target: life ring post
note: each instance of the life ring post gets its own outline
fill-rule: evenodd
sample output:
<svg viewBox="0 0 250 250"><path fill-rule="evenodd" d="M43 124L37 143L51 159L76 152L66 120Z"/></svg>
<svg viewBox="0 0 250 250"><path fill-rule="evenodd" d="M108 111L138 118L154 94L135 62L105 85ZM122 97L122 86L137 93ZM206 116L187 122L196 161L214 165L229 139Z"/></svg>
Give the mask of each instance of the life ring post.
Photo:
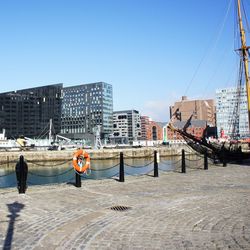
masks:
<svg viewBox="0 0 250 250"><path fill-rule="evenodd" d="M74 153L73 157L72 164L76 172L80 173L78 174L85 173L87 169L90 169L90 158L89 154L81 149L79 149ZM85 161L85 163L82 162Z"/></svg>
<svg viewBox="0 0 250 250"><path fill-rule="evenodd" d="M75 181L75 186L79 188L81 187L81 177L79 173L77 172L75 173L75 177L76 183Z"/></svg>

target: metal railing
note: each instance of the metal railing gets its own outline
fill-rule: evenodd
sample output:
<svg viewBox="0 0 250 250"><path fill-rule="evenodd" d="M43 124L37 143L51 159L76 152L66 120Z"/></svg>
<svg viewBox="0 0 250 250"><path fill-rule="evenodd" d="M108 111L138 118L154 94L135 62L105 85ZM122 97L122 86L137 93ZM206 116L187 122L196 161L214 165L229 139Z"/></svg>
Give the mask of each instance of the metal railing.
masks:
<svg viewBox="0 0 250 250"><path fill-rule="evenodd" d="M178 160L172 161L160 160L159 152L156 151L144 157L148 159L154 159L142 165L134 165L127 163L130 156L124 155L128 158L124 158L123 151L118 155L108 158L108 160L119 160L119 162L110 167L102 169L91 167L91 174L88 175L77 172L70 163L68 168L55 174L41 174L28 169L28 164L32 164L43 167L53 167L68 163L72 160L68 160L55 164L42 164L32 161L27 160L25 161L23 156L21 155L18 162L16 164L15 170L11 171L11 172L0 175L1 178L16 174L16 183L19 193L25 193L28 184L34 185L38 183L32 182L32 176L40 178L51 178L65 176L66 180L64 181L71 181L75 178L75 187L81 187L81 179L93 179L94 176L98 176L100 172L106 172L105 177L99 177L94 179L98 180L102 179L115 178L120 182L125 182L125 176L129 176L148 175L152 172L151 176L155 177L159 177L159 171L164 172L171 172L186 173L187 169L196 170L208 170L208 166L221 166L221 165L208 159L206 151L203 155L195 154L186 156L184 148L181 155L177 155Z"/></svg>

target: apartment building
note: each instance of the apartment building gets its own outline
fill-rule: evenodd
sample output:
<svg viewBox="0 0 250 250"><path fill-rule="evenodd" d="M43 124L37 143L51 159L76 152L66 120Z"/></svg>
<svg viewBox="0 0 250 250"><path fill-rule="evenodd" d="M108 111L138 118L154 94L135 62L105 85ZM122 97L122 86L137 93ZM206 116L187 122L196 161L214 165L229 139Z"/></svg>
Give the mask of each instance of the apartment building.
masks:
<svg viewBox="0 0 250 250"><path fill-rule="evenodd" d="M219 134L223 130L225 135L231 137L239 136L240 137L249 136L248 116L247 103L247 97L245 87L237 88L239 87L229 87L231 88L216 89L216 116L218 132Z"/></svg>
<svg viewBox="0 0 250 250"><path fill-rule="evenodd" d="M113 133L111 137L112 142L115 143L121 143L126 144L131 143L140 139L141 137L141 120L139 111L135 110L125 110L123 111L117 111L113 112Z"/></svg>

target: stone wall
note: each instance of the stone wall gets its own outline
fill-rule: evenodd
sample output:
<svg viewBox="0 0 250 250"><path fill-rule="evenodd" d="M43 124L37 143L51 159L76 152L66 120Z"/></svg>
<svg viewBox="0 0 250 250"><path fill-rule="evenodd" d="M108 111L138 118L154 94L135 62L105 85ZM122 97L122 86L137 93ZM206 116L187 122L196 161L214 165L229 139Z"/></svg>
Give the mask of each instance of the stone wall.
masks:
<svg viewBox="0 0 250 250"><path fill-rule="evenodd" d="M157 150L161 156L171 156L180 155L183 148L185 151L190 152L190 149L184 144L180 144L182 145L177 145L157 147L128 148L124 149L116 149L86 150L90 155L91 159L100 160L104 159L115 158L120 158L120 152L124 152L124 158L138 158L153 157L154 150ZM31 161L39 162L46 161L61 161L68 160L72 159L74 152L73 150L51 151L47 151L20 151L10 152L12 151L4 152L0 152L0 163L17 162L20 156L23 155L26 160Z"/></svg>

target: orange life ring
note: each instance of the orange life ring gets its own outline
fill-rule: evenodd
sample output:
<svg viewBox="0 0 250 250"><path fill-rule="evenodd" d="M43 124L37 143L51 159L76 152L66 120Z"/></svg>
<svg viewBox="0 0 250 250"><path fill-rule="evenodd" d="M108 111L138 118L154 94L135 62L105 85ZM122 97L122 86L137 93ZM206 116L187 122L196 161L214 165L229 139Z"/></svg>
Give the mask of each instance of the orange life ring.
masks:
<svg viewBox="0 0 250 250"><path fill-rule="evenodd" d="M73 156L73 160L72 162L73 166L76 171L81 173L85 173L87 169L90 169L90 158L89 154L81 149L80 149L76 151ZM83 157L85 160L85 164L83 165ZM80 162L81 160L82 162Z"/></svg>

